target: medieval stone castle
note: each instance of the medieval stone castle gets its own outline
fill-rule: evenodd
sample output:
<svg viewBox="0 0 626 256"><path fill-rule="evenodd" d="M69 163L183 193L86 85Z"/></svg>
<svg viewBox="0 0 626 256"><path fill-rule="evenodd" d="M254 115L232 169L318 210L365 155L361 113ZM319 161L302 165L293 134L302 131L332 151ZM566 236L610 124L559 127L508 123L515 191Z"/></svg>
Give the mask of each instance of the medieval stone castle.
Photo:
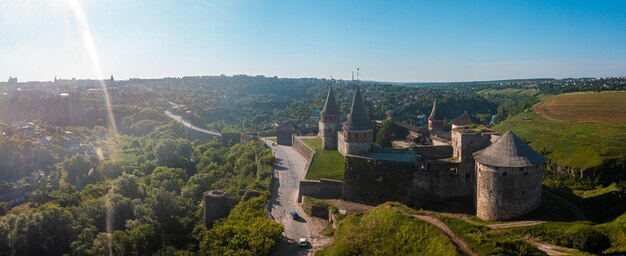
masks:
<svg viewBox="0 0 626 256"><path fill-rule="evenodd" d="M439 143L428 145L417 145L408 149L395 149L383 148L373 142L375 126L368 117L360 87L356 88L347 121L340 126L340 114L332 87L328 91L326 102L320 115L318 136L321 138L324 150L337 150L346 157L344 179L341 189L341 197L346 200L371 204L394 201L418 207L430 202L454 200L473 200L477 216L484 220L499 220L510 219L522 216L534 210L540 205L542 189L542 173L545 160L543 156L533 150L522 140L510 131L501 136L483 127L472 125L474 119L469 114L465 113L452 121L452 128L449 133L442 131L447 121L441 117L435 100L428 122L428 129L412 129L413 137L425 137Z"/></svg>

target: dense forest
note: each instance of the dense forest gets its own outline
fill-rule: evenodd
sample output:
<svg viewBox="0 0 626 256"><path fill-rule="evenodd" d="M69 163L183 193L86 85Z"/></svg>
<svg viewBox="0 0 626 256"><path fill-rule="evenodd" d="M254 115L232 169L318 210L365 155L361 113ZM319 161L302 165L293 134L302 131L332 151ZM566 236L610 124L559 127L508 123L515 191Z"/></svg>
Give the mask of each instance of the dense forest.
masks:
<svg viewBox="0 0 626 256"><path fill-rule="evenodd" d="M34 148L28 155L27 162L24 157L14 157L30 150L26 145L11 143L22 140L17 133L1 142L3 150L10 150L14 155L7 154L4 165L12 165L29 163L40 166L49 174L46 178L24 185L33 190L26 208L0 211L0 236L5 238L0 243L0 255L99 255L108 254L109 246L115 255L157 255L187 254L224 255L224 253L257 255L267 254L279 240L282 227L264 216L269 192L273 157L272 152L256 141L224 147L220 140L190 141L184 138L181 127L165 121L162 116L146 108L121 106L115 110L122 121L121 134L113 135L103 127L81 130L91 138L102 140L103 147L120 147L103 150L103 155L82 153L54 154L56 146ZM209 231L202 224L201 196L203 192L212 189L224 190L229 196L242 200L245 194L254 191L258 196L239 203L229 216ZM231 240L234 234L242 234L241 240ZM55 129L42 124L45 129Z"/></svg>

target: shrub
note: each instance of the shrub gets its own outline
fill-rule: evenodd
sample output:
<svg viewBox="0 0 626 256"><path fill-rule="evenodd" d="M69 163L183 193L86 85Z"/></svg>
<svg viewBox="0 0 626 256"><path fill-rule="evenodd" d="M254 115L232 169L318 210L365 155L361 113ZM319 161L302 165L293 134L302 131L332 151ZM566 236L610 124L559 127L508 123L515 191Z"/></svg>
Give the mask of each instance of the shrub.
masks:
<svg viewBox="0 0 626 256"><path fill-rule="evenodd" d="M588 227L589 228L584 228L575 233L572 239L572 244L574 248L584 251L594 253L598 253L610 247L610 242L609 237L605 234L595 229Z"/></svg>

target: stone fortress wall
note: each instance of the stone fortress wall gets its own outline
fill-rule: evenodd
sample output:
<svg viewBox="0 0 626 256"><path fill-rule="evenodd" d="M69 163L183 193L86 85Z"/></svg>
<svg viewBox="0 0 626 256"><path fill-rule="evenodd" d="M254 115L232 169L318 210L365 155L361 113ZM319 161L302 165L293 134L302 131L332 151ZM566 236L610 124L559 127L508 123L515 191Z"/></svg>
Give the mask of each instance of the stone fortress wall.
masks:
<svg viewBox="0 0 626 256"><path fill-rule="evenodd" d="M411 184L413 172L415 171L417 163L412 163L383 160L379 160L361 156L347 155L346 160L344 178L343 195L343 199L356 202L368 204L379 204L388 201L395 201L407 204L411 204L412 197Z"/></svg>
<svg viewBox="0 0 626 256"><path fill-rule="evenodd" d="M299 153L307 160L307 171L315 154L315 150L302 141L302 139L306 139L308 137L302 137L294 136L293 138L292 147ZM313 138L315 137L310 137Z"/></svg>

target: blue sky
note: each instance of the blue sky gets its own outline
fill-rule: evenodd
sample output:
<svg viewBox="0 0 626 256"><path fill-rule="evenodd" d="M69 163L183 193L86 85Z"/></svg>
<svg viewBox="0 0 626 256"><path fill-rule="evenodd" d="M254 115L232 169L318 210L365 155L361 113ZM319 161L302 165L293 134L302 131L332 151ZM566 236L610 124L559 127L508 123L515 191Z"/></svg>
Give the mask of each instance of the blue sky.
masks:
<svg viewBox="0 0 626 256"><path fill-rule="evenodd" d="M79 0L95 43L97 68L84 41L74 12L67 0L2 0L0 4L0 79L16 76L21 80L51 80L56 76L63 78L95 78L112 74L118 79L173 77L192 75L242 74L287 77L331 77L349 79L352 69L361 68L362 79L385 81L461 81L545 77L590 77L626 75L626 1L323 1L261 1L85 0Z"/></svg>

